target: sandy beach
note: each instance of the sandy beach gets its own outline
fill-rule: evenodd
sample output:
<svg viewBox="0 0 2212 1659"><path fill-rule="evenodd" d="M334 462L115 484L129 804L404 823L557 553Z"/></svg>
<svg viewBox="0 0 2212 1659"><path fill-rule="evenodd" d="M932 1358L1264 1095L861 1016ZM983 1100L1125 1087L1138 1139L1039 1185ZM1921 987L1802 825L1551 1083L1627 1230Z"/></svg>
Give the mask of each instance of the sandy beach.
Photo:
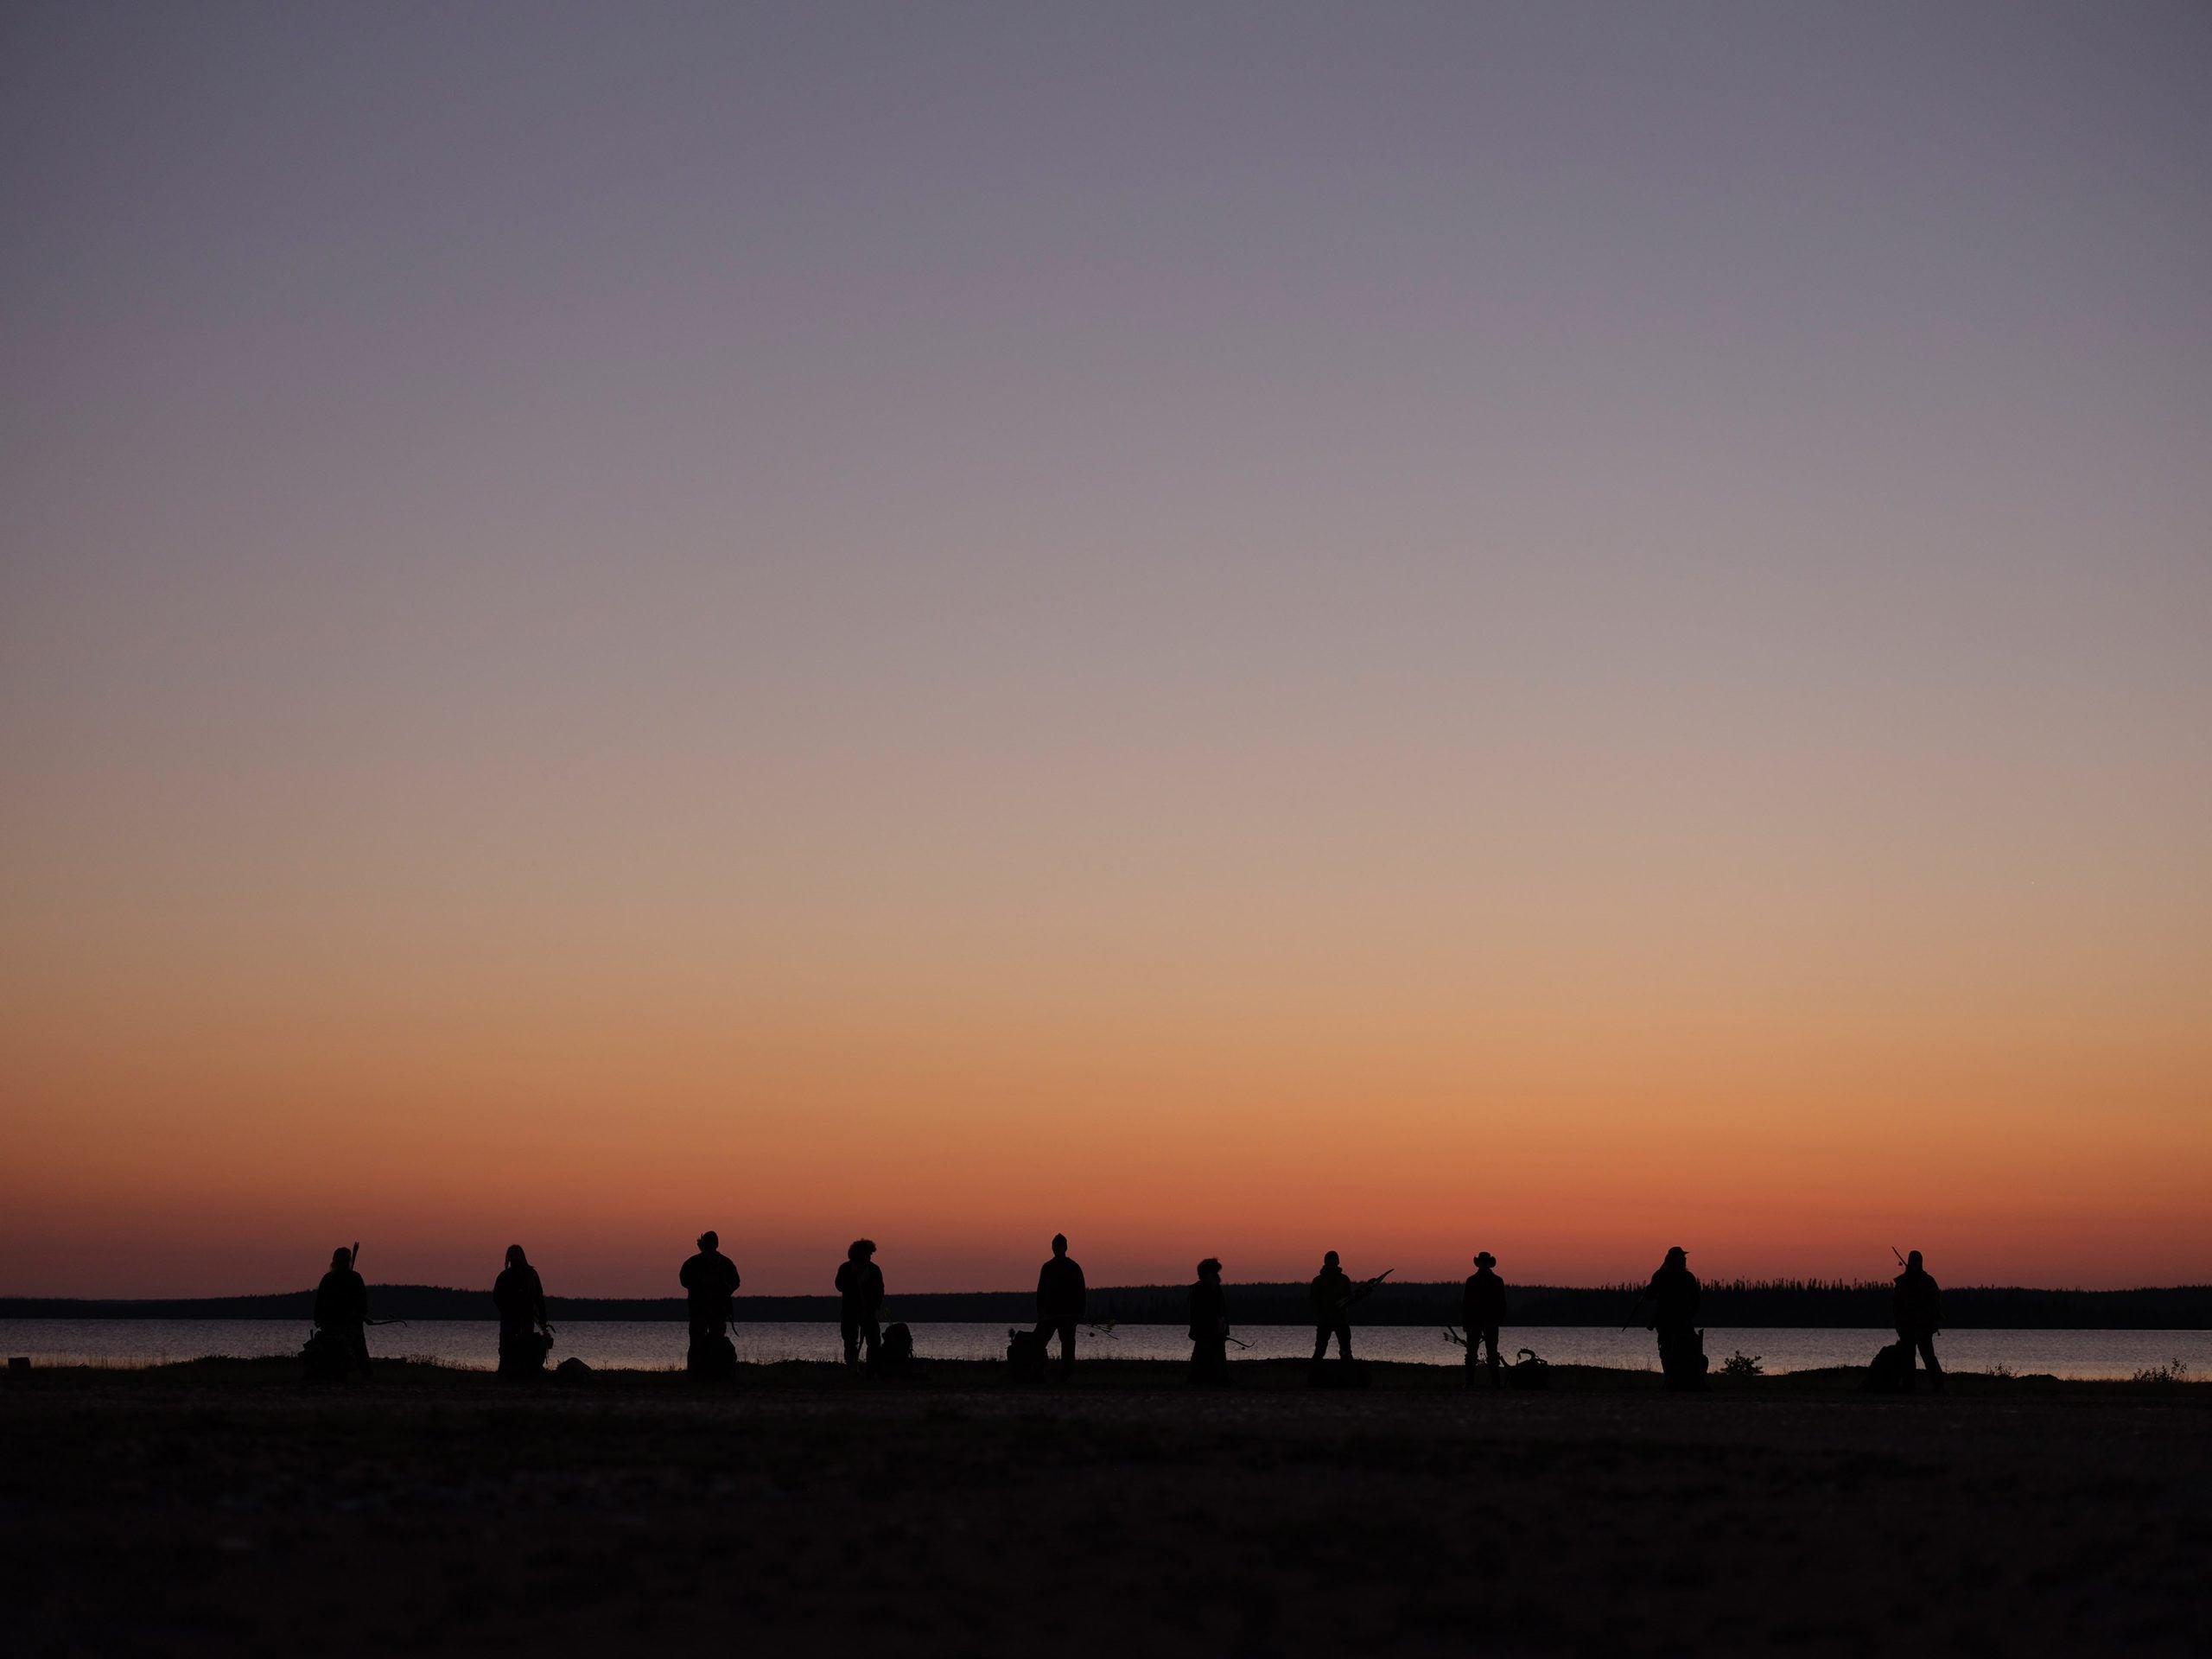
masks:
<svg viewBox="0 0 2212 1659"><path fill-rule="evenodd" d="M1182 1653L2204 1652L2212 1637L2202 1567L2212 1535L2212 1389L1959 1376L1943 1397L1869 1398L1839 1375L1721 1382L1704 1396L1667 1396L1650 1376L1561 1369L1549 1393L1462 1393L1448 1372L1381 1366L1365 1393L1310 1391L1296 1365L1245 1367L1233 1392L1188 1392L1172 1366L1100 1362L1069 1386L1018 1391L987 1366L931 1365L903 1384L868 1386L818 1366L759 1367L730 1389L701 1390L674 1374L601 1373L573 1388L392 1364L371 1385L305 1387L286 1363L207 1362L140 1372L35 1370L0 1386L0 1576L16 1653L619 1652L710 1644L764 1651Z"/></svg>

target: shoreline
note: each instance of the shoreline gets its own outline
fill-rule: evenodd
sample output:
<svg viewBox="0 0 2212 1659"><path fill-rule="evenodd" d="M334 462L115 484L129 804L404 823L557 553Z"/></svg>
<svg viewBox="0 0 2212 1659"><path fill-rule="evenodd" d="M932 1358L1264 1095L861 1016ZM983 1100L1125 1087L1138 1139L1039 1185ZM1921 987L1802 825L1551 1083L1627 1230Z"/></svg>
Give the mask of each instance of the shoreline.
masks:
<svg viewBox="0 0 2212 1659"><path fill-rule="evenodd" d="M1468 1389L1463 1365L1361 1359L1368 1382L1359 1389L1313 1388L1305 1360L1275 1358L1233 1360L1235 1381L1223 1388L1192 1389L1183 1361L1106 1357L1081 1359L1072 1382L1052 1375L1042 1383L1014 1383L1001 1361L918 1358L896 1377L851 1373L835 1360L741 1361L735 1382L694 1382L677 1359L664 1366L598 1366L571 1380L548 1370L537 1376L502 1378L491 1368L419 1357L378 1357L368 1381L306 1382L297 1357L207 1356L142 1364L38 1364L0 1373L1 1387L48 1390L67 1382L129 1379L245 1391L294 1389L308 1399L413 1391L438 1395L468 1394L474 1385L491 1383L499 1395L665 1393L701 1399L768 1392L813 1392L846 1400L930 1393L982 1394L1014 1399L1100 1393L1275 1394L1456 1395L1493 1392L1484 1381ZM1704 1390L1669 1396L1659 1370L1548 1363L1543 1388L1503 1387L1494 1392L1524 1397L1570 1395L1751 1399L1764 1397L1896 1399L1864 1389L1865 1366L1827 1367L1729 1376L1715 1367ZM1922 1379L1917 1395L1952 1400L2055 1395L2170 1402L2212 1407L2212 1377L2078 1378L1949 1369L1941 1396Z"/></svg>

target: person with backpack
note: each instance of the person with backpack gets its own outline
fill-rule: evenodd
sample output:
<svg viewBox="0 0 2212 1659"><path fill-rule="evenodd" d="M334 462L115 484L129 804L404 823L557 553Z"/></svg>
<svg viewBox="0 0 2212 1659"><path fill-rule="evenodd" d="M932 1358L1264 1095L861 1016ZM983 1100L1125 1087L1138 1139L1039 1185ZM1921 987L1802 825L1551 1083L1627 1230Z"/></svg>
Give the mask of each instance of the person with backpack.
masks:
<svg viewBox="0 0 2212 1659"><path fill-rule="evenodd" d="M1465 1386L1472 1389L1478 1361L1478 1346L1486 1345L1491 1387L1495 1389L1503 1386L1498 1340L1506 1306L1506 1287L1495 1271L1496 1257L1484 1250L1473 1257L1477 1271L1465 1281L1462 1311L1465 1344Z"/></svg>
<svg viewBox="0 0 2212 1659"><path fill-rule="evenodd" d="M872 1260L876 1247L871 1239L854 1240L836 1273L835 1285L841 1300L841 1325L845 1363L849 1370L859 1369L863 1345L868 1364L873 1369L880 1339L877 1314L886 1294L882 1270Z"/></svg>
<svg viewBox="0 0 2212 1659"><path fill-rule="evenodd" d="M505 1253L505 1265L496 1279L492 1294L500 1323L499 1373L503 1376L536 1375L542 1370L552 1337L542 1283L537 1270L528 1263L522 1245L512 1243Z"/></svg>
<svg viewBox="0 0 2212 1659"><path fill-rule="evenodd" d="M1912 1392L1915 1386L1914 1356L1916 1349L1929 1373L1934 1392L1942 1392L1945 1376L1933 1348L1932 1338L1940 1328L1940 1287L1924 1269L1921 1251L1910 1251L1904 1270L1894 1281L1893 1318L1900 1351L1903 1391Z"/></svg>
<svg viewBox="0 0 2212 1659"><path fill-rule="evenodd" d="M1071 1377L1076 1350L1076 1327L1083 1319L1087 1300L1087 1288L1083 1270L1067 1254L1068 1242L1065 1235L1056 1235L1052 1243L1052 1255L1040 1270L1037 1290L1038 1321L1033 1336L1040 1345L1056 1332L1061 1345L1060 1368L1062 1377Z"/></svg>
<svg viewBox="0 0 2212 1659"><path fill-rule="evenodd" d="M734 1314L733 1299L742 1281L734 1263L718 1250L718 1234L710 1229L697 1238L698 1250L679 1270L679 1281L686 1292L690 1331L687 1369L696 1374L734 1376L735 1352L724 1333Z"/></svg>
<svg viewBox="0 0 2212 1659"><path fill-rule="evenodd" d="M348 1368L357 1368L363 1381L368 1380L372 1372L364 1330L369 1318L365 1281L353 1267L354 1251L341 1246L334 1249L330 1269L319 1281L311 1317L319 1334L341 1352Z"/></svg>
<svg viewBox="0 0 2212 1659"><path fill-rule="evenodd" d="M1198 1279L1189 1292L1189 1336L1194 1345L1189 1382L1192 1386L1224 1385L1229 1382L1226 1347L1230 1332L1220 1261L1211 1256L1197 1264Z"/></svg>

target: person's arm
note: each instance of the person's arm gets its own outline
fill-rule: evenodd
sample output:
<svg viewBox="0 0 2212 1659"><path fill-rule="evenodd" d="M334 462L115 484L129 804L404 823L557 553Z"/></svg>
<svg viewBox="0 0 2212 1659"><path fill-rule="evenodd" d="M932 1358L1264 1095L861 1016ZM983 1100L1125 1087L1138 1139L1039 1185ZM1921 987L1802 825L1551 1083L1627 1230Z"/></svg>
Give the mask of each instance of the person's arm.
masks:
<svg viewBox="0 0 2212 1659"><path fill-rule="evenodd" d="M1074 1304L1071 1316L1077 1320L1082 1319L1087 1306L1087 1285L1082 1270L1079 1266L1076 1266L1073 1272L1074 1289Z"/></svg>

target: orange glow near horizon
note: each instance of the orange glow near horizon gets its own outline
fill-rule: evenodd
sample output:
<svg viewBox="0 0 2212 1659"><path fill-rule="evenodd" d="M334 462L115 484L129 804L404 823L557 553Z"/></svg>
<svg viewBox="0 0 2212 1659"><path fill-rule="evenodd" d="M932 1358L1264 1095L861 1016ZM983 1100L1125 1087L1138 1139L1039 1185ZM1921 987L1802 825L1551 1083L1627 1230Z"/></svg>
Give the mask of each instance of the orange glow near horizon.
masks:
<svg viewBox="0 0 2212 1659"><path fill-rule="evenodd" d="M563 1294L664 1294L695 1232L714 1225L757 1291L821 1291L850 1236L876 1237L895 1290L1021 1287L1054 1230L1067 1230L1096 1283L1177 1281L1206 1253L1243 1280L1306 1276L1325 1248L1409 1280L1457 1276L1475 1248L1493 1249L1522 1281L1599 1283L1639 1276L1678 1241L1709 1276L1878 1275L1892 1242L1924 1249L1948 1281L2109 1285L2201 1280L2212 1237L2200 1180L2207 1161L2204 1033L2120 992L1966 996L1969 963L1899 960L1857 978L1848 960L1761 967L1708 934L1696 962L1670 966L1621 931L1580 954L1464 949L1408 906L1400 933L1248 939L1127 915L1076 933L1056 957L948 933L840 975L805 957L804 932L726 955L653 959L650 925L505 951L499 934L373 941L337 928L321 947L251 962L211 950L196 976L153 952L142 982L116 973L95 1007L19 979L3 1022L10 1091L0 1292L22 1294L223 1294L306 1283L332 1243L362 1236L377 1281L481 1284L518 1239ZM80 935L84 969L123 959Z"/></svg>

